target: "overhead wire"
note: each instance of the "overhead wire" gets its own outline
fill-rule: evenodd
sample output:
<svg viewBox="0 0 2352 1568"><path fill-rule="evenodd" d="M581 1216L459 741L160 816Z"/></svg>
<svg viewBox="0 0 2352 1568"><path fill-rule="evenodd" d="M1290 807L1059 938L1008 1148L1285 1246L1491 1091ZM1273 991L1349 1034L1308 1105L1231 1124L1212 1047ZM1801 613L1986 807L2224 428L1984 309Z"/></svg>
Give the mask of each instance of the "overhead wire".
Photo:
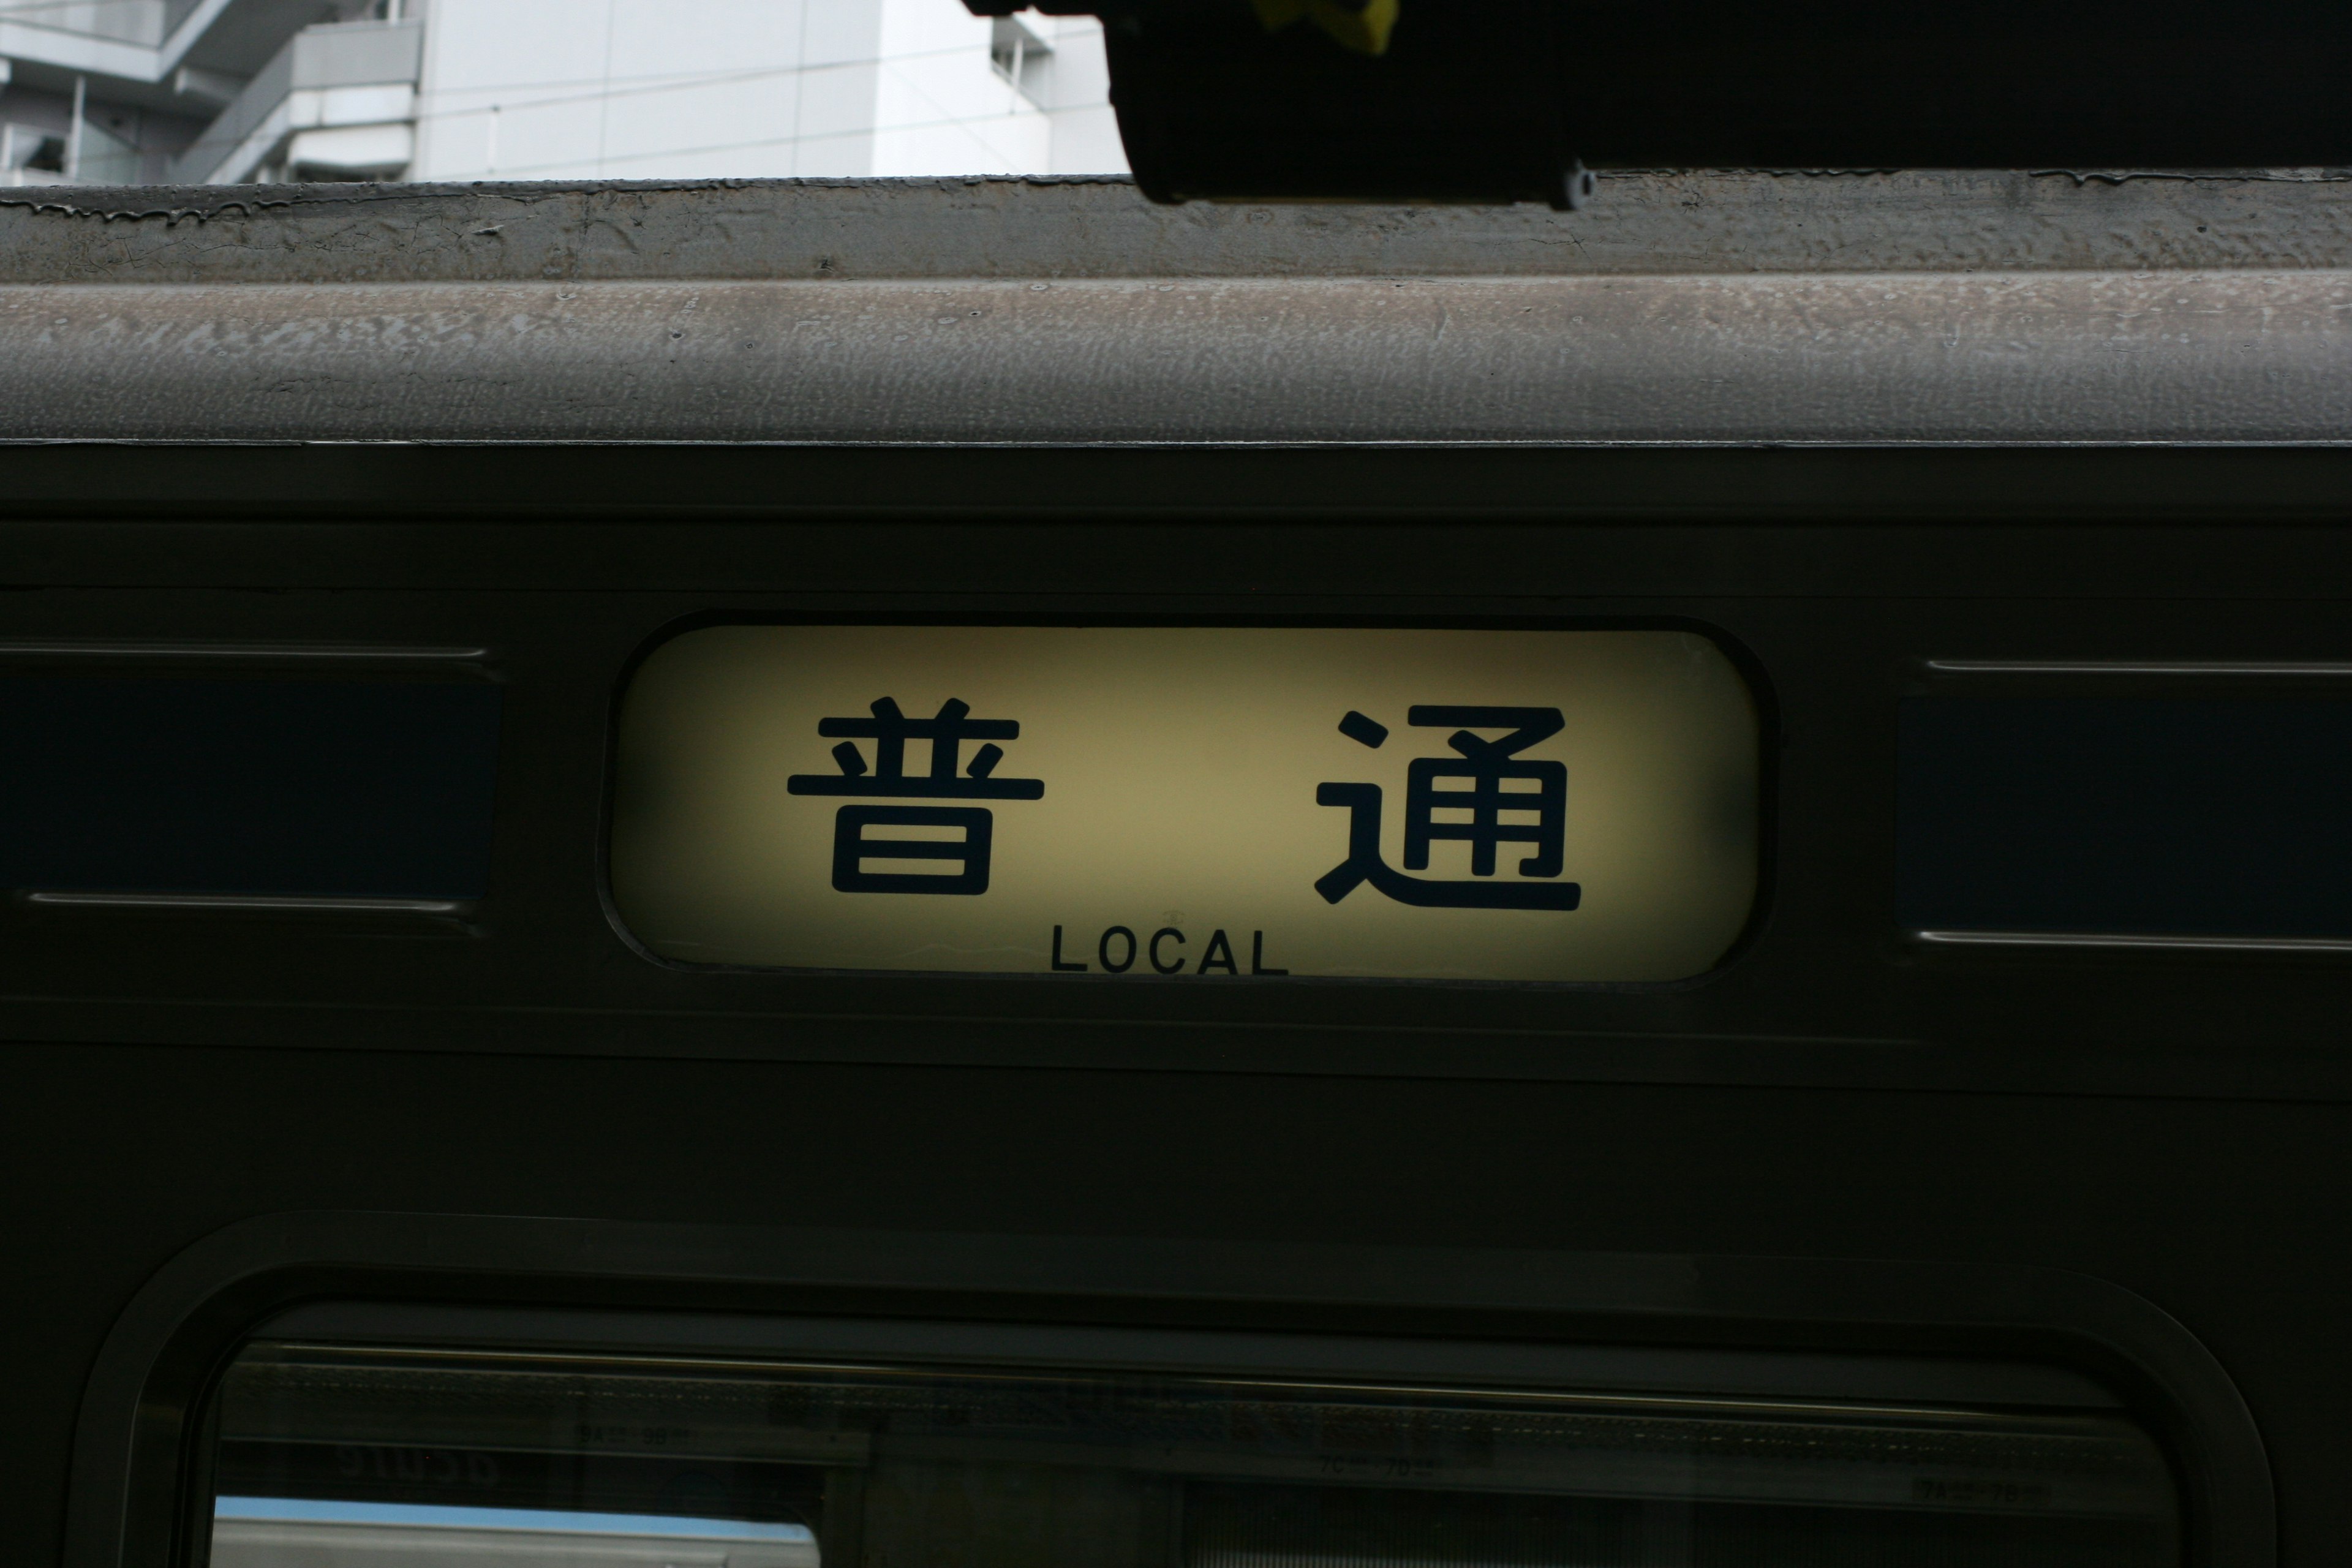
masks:
<svg viewBox="0 0 2352 1568"><path fill-rule="evenodd" d="M949 48L908 52L814 66L713 74L698 79L636 79L643 86L525 101L443 109L419 109L418 121L530 110L588 101L604 103L620 97L673 91L773 75L806 75L815 71L867 67L891 67L906 61L968 54L971 45ZM920 131L969 126L976 120L993 121L1013 118L1017 110L978 116L950 113L915 84L908 84L940 113L940 118L810 136L801 127L800 104L794 103L794 132L786 136L758 137L609 159L601 146L595 162L600 174L607 163L701 156L889 131ZM528 174L576 166L583 160L564 160L484 170L485 174ZM972 139L992 154L996 150L975 133ZM1092 103L1057 106L1066 108L1100 107ZM468 95L487 89L468 86Z"/></svg>
<svg viewBox="0 0 2352 1568"><path fill-rule="evenodd" d="M786 146L875 134L872 129L742 140L605 158L603 162L622 164ZM576 158L483 171L479 176L460 174L441 176L446 179L531 177L598 161L592 158ZM932 130L971 126L975 117L965 116L922 121L898 122L880 129L892 132ZM971 174L1017 174L1022 171L1009 168L1001 170L971 170Z"/></svg>
<svg viewBox="0 0 2352 1568"><path fill-rule="evenodd" d="M615 98L661 93L782 76L805 76L821 71L895 66L913 61L970 54L975 46L965 44L941 48L827 61L818 64L679 77L621 79L639 84L512 102L474 103L459 107L419 107L418 123L495 113L517 112L590 101L607 102ZM970 125L975 121L1014 118L1019 110L981 115L953 114L923 94L941 113L937 119L811 135L803 131L797 100L793 135L751 138L607 160L600 154L598 161L638 162L645 159L699 156L887 131L922 131ZM577 165L580 160L569 159L484 171L488 174L526 174ZM476 83L458 89L440 89L444 93L461 91L470 97L498 89ZM1107 107L1106 100L1055 105L1056 110ZM1031 109L1045 113L1043 106L1032 104Z"/></svg>
<svg viewBox="0 0 2352 1568"><path fill-rule="evenodd" d="M970 54L974 47L969 44L949 47L825 61L813 64L762 67L730 71L621 77L608 89L599 79L587 77L552 81L515 80L504 82L467 83L462 87L438 89L432 97L483 95L538 88L557 89L551 96L488 101L440 108L420 108L415 119L445 119L497 112L510 112L789 77L803 77L822 72L877 67ZM206 135L190 145L227 145L226 140Z"/></svg>

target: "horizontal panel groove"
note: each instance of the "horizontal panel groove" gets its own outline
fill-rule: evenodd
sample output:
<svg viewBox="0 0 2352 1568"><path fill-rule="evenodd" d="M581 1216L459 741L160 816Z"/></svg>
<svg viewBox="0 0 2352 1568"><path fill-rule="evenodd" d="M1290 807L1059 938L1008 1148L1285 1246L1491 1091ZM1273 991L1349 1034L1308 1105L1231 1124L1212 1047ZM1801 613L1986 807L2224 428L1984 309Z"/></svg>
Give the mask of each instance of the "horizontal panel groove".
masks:
<svg viewBox="0 0 2352 1568"><path fill-rule="evenodd" d="M2322 954L2352 953L2352 939L2234 937L2118 933L1977 931L1921 931L1912 933L1915 940L1932 945L2064 948L2142 949L2167 952L2284 952Z"/></svg>
<svg viewBox="0 0 2352 1568"><path fill-rule="evenodd" d="M298 896L87 892L34 890L22 895L26 903L42 907L204 911L257 911L364 913L446 915L471 908L468 901L446 900L307 897Z"/></svg>
<svg viewBox="0 0 2352 1568"><path fill-rule="evenodd" d="M466 663L488 658L489 650L482 647L209 642L158 642L58 639L0 639L0 659L17 658L64 659L296 661L312 660Z"/></svg>

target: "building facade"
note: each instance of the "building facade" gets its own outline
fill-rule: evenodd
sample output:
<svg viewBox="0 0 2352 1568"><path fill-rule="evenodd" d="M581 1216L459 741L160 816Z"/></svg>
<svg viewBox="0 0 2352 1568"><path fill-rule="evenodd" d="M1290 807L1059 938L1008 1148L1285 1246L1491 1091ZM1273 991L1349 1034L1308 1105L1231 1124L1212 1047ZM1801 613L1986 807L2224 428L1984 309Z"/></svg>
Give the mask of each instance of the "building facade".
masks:
<svg viewBox="0 0 2352 1568"><path fill-rule="evenodd" d="M494 180L1118 173L1126 167L1110 107L1099 25L1091 19L974 18L958 0L0 0L0 184L237 184L300 180Z"/></svg>

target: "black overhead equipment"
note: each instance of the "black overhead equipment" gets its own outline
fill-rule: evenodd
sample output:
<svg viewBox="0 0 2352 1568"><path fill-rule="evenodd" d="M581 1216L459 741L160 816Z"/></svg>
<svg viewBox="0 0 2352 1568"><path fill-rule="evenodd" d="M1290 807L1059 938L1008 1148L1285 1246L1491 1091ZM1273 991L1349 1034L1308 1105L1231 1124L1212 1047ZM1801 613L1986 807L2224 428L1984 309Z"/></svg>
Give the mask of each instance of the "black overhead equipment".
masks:
<svg viewBox="0 0 2352 1568"><path fill-rule="evenodd" d="M2315 0L2261 0L2221 13L2179 0L2032 6L2016 0L1916 7L1832 0L1748 5L1687 0L1622 7L1535 0L1049 0L1035 10L1103 17L1120 133L1139 185L1152 198L1582 203L1593 167L1755 167L1840 173L1901 168L2033 168L2096 175L2127 170L2276 169L2311 177L2352 165L2352 9ZM1019 0L965 0L974 13L1011 17Z"/></svg>

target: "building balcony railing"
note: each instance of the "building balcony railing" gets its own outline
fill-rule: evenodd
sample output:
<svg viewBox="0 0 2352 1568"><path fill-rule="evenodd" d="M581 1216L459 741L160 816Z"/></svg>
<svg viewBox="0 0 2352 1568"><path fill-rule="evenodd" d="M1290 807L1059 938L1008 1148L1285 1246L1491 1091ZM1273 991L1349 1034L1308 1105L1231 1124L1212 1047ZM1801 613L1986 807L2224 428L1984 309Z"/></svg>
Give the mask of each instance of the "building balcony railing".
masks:
<svg viewBox="0 0 2352 1568"><path fill-rule="evenodd" d="M282 168L306 167L352 176L396 174L413 157L415 88L421 65L423 27L417 19L319 25L299 31L225 108L199 139L172 164L169 177L173 184L236 183Z"/></svg>
<svg viewBox="0 0 2352 1568"><path fill-rule="evenodd" d="M142 160L136 146L97 125L84 122L78 132L70 130L61 132L45 127L0 121L0 186L10 187L60 184L123 184L139 183Z"/></svg>
<svg viewBox="0 0 2352 1568"><path fill-rule="evenodd" d="M167 14L165 0L10 0L0 14L16 26L151 47L160 47L165 36Z"/></svg>

